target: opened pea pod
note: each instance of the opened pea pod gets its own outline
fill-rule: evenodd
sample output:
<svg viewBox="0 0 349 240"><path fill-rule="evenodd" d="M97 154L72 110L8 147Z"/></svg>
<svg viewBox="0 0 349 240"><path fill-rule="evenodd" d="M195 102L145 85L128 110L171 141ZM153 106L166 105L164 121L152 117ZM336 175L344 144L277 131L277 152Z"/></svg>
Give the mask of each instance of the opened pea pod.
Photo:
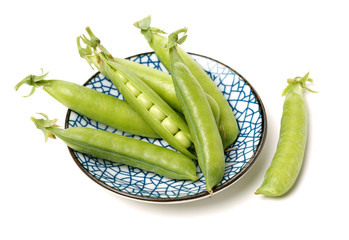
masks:
<svg viewBox="0 0 349 240"><path fill-rule="evenodd" d="M177 98L173 82L171 75L167 73L150 67L142 64L125 59L119 58L113 56L113 61L123 66L131 71L147 84L151 88L162 98L174 109L183 114L183 110ZM216 101L210 95L206 94L207 99L213 112L217 125L219 125L220 121L220 109Z"/></svg>
<svg viewBox="0 0 349 240"><path fill-rule="evenodd" d="M33 117L31 118L38 129L42 130L45 136L45 141L49 138L55 139L57 137L64 141L66 145L74 150L94 157L128 165L156 173L162 176L180 180L196 180L196 165L191 159L182 154L160 146L143 141L116 134L101 130L83 127L73 127L66 129L62 129L56 125L56 120L50 120L45 114L41 114L44 118L37 119Z"/></svg>
<svg viewBox="0 0 349 240"><path fill-rule="evenodd" d="M110 79L133 109L141 115L141 116L154 131L171 145L175 149L193 159L197 159L193 148L192 139L187 124L182 116L172 108L151 88L136 75L123 66L114 61L113 58L107 50L100 44L100 40L92 33L91 29L87 28L86 29L91 39L84 37L78 38L78 46L80 54L85 59L91 64L95 65L103 75ZM81 38L87 45L85 49L81 47L80 43Z"/></svg>

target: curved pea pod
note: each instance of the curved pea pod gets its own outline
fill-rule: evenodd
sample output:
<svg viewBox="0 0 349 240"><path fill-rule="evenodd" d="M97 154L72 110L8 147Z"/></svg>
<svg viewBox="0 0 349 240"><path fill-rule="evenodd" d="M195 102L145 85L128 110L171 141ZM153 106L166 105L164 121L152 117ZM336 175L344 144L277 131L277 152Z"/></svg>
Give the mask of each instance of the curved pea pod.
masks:
<svg viewBox="0 0 349 240"><path fill-rule="evenodd" d="M191 133L197 155L198 162L205 178L207 191L211 193L213 192L212 188L221 182L224 174L225 164L225 158L223 146L220 134L211 108L205 93L200 85L182 60L177 50L178 33L182 32L182 29L169 35L169 43L173 41L173 43L168 46L170 59L170 68L176 91L179 101L181 105Z"/></svg>
<svg viewBox="0 0 349 240"><path fill-rule="evenodd" d="M237 122L231 107L220 90L218 88L209 76L199 64L186 52L182 48L178 47L178 52L181 57L183 61L196 79L200 84L205 92L213 98L217 103L220 109L220 133L223 140L223 145L225 149L235 142L239 133L239 130ZM134 25L139 28L151 47L154 51L160 60L168 70L170 70L169 55L168 49L164 48L167 44L167 38L163 36L164 32L157 28L150 27L151 19L150 15L140 21L136 22Z"/></svg>
<svg viewBox="0 0 349 240"><path fill-rule="evenodd" d="M88 27L86 29L91 39L83 38L82 39L92 51L92 54L81 53L79 43L78 44L80 55L89 62L94 64L100 71L103 75L110 79L133 109L141 116L156 133L170 144L174 148L192 159L196 159L195 153L192 149L192 141L187 124L182 116L178 112L173 109L153 90L144 82L133 73L126 68L114 61L113 58L105 48L100 43L100 41L92 32Z"/></svg>
<svg viewBox="0 0 349 240"><path fill-rule="evenodd" d="M114 162L125 164L130 166L153 172L163 176L175 179L181 179L196 180L196 166L194 162L183 154L170 150L154 144L101 130L83 127L73 127L66 129L61 129L55 124L57 120L49 120L46 115L41 114L46 118L42 119L31 118L36 126L44 132L46 142L48 138L59 138L65 142L67 146L79 152L87 154L97 158L104 159Z"/></svg>
<svg viewBox="0 0 349 240"><path fill-rule="evenodd" d="M305 89L312 92L314 92L305 86L306 81L312 81L312 79L308 78L309 72L303 78L299 77L287 80L289 84L283 92L283 96L286 96L284 101L279 140L278 142L276 151L271 163L264 177L262 185L257 189L256 194L262 194L268 196L277 197L283 195L291 189L295 182L299 174L303 161L307 140L307 135L308 121L306 105L304 98L303 91Z"/></svg>
<svg viewBox="0 0 349 240"><path fill-rule="evenodd" d="M114 56L113 61L125 67L130 71L131 71L151 88L174 109L183 114L182 108L177 98L172 78L168 73L149 67L145 65L134 62L126 59L116 58ZM215 118L218 125L219 124L220 118L220 111L219 107L217 103L210 95L206 94L207 97Z"/></svg>
<svg viewBox="0 0 349 240"><path fill-rule="evenodd" d="M36 88L41 88L55 99L68 108L80 114L96 121L125 132L147 137L155 138L160 137L127 102L114 97L80 85L66 81L60 80L45 80L47 73L40 76L30 75L25 78L15 86L15 90L17 90L24 84L32 85L32 91L28 96L32 95Z"/></svg>

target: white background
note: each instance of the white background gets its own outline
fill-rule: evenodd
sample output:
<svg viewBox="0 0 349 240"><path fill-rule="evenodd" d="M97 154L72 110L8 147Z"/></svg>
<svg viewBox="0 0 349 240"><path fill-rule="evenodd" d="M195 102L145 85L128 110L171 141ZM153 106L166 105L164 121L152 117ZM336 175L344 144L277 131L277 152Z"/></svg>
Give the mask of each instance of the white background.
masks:
<svg viewBox="0 0 349 240"><path fill-rule="evenodd" d="M132 239L209 239L217 237L227 239L314 239L318 238L348 239L348 175L349 169L347 112L349 53L348 8L344 1L333 0L329 1L187 1L88 1L22 1L13 0L0 2L1 90L1 115L0 232L0 239ZM54 118L58 118L60 126L64 124L66 108L40 90L28 98L21 97L31 90L25 85L18 92L14 92L14 85L29 74L41 74L40 67L49 72L48 79L60 79L83 84L94 72L78 54L76 47L76 37L85 32L85 27L90 26L114 56L125 57L151 50L139 32L132 24L149 14L153 17L152 25L170 32L182 27L188 27L188 38L182 47L188 51L208 56L223 62L237 71L253 85L261 97L266 109L268 118L268 134L263 150L257 161L246 175L235 184L212 198L182 204L168 205L159 205L140 202L123 198L99 186L85 175L72 160L65 145L59 140L49 140L46 144L41 132L35 128L29 118L37 112L43 112ZM286 79L309 72L315 83L309 87L320 93L305 93L309 111L309 141L302 171L298 180L290 193L280 198L270 198L254 195L254 191L259 187L276 147L282 110L283 99L280 94L286 85Z"/></svg>

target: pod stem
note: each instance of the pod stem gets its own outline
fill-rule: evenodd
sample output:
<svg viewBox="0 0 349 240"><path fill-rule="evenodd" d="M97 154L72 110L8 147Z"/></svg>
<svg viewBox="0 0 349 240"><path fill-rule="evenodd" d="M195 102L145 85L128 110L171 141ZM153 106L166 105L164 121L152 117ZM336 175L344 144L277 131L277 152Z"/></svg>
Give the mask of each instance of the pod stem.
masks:
<svg viewBox="0 0 349 240"><path fill-rule="evenodd" d="M300 84L302 88L308 91L313 93L317 93L317 92L310 89L306 86L306 83L309 82L313 83L313 79L309 78L309 72L304 76L302 77L298 76L292 79L288 79L287 82L288 82L288 86L283 90L282 95L283 96L285 96L292 87L297 84Z"/></svg>
<svg viewBox="0 0 349 240"><path fill-rule="evenodd" d="M92 32L91 28L87 26L85 29L88 34L90 37L90 39L87 38L83 35L86 41L88 41L88 45L89 45L94 48L96 48L99 44L100 46L100 39L96 37L94 33Z"/></svg>
<svg viewBox="0 0 349 240"><path fill-rule="evenodd" d="M84 58L89 64L93 70L93 66L95 62L94 60L95 58L93 54L92 48L88 45L86 43L86 47L84 49L81 45L81 41L82 39L85 44L86 42L83 37L79 36L77 38L77 44L78 50L80 57Z"/></svg>
<svg viewBox="0 0 349 240"><path fill-rule="evenodd" d="M33 121L37 128L43 131L45 138L45 142L47 142L48 138L56 139L56 136L48 129L51 128L57 128L60 126L56 125L57 119L49 120L47 115L42 113L37 113L43 116L44 118L39 119L32 117L31 118L32 122Z"/></svg>
<svg viewBox="0 0 349 240"><path fill-rule="evenodd" d="M97 38L90 28L91 27L86 27L86 30L89 35L90 39L83 35L83 39L86 44L94 49L97 53L102 52L105 56L107 58L111 60L113 59L113 57L106 49L102 44L101 46L101 42L99 38Z"/></svg>
<svg viewBox="0 0 349 240"><path fill-rule="evenodd" d="M40 81L44 81L46 79L44 79L47 75L49 73L44 73L43 69L41 69L42 71L42 75L29 75L19 82L14 88L16 91L24 84L28 84L26 85L32 86L31 92L27 95L23 97L28 97L32 95L35 91L36 88L42 85L43 84L39 84Z"/></svg>
<svg viewBox="0 0 349 240"><path fill-rule="evenodd" d="M140 29L142 34L144 35L147 41L151 41L151 38L153 33L166 34L164 31L158 28L156 28L150 27L151 21L151 17L149 14L148 16L134 23L134 26Z"/></svg>
<svg viewBox="0 0 349 240"><path fill-rule="evenodd" d="M86 27L86 30L90 38L89 38L84 35L77 37L77 45L80 56L86 60L93 69L93 65L95 65L99 70L99 66L102 64L101 57L102 55L106 60L111 60L115 59L113 57L107 50L104 46L100 44L101 42L99 38L97 38L90 28L91 27ZM87 45L84 49L81 45L81 40Z"/></svg>
<svg viewBox="0 0 349 240"><path fill-rule="evenodd" d="M187 34L187 28L182 28L172 33L168 36L168 42L166 48L169 49L173 47L177 44L181 44L185 41L187 37L186 32ZM179 34L182 33L183 33L183 36L180 38L179 39Z"/></svg>

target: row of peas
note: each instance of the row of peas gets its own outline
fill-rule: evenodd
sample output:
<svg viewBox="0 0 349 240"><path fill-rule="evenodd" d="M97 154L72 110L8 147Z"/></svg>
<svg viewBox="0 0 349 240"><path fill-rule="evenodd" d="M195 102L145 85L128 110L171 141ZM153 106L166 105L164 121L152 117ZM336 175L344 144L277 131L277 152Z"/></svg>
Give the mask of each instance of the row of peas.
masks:
<svg viewBox="0 0 349 240"><path fill-rule="evenodd" d="M179 127L170 117L165 115L165 113L161 110L159 106L154 103L147 95L140 90L130 81L121 74L120 73L117 75L126 87L138 101L145 109L149 111L153 118L159 121L163 127L167 129L174 137L177 141L181 143L185 148L189 148L192 144L191 140L187 137Z"/></svg>

